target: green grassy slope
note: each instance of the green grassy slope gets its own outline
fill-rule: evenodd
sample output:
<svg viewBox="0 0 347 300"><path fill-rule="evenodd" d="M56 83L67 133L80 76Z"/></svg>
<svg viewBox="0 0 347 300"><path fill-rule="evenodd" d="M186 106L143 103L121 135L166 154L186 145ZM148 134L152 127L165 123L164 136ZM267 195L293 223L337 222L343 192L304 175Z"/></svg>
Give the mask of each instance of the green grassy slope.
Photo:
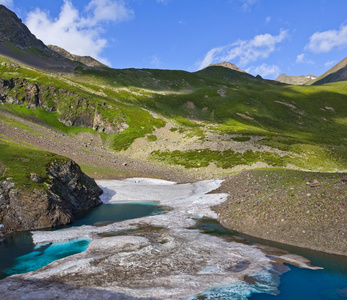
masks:
<svg viewBox="0 0 347 300"><path fill-rule="evenodd" d="M217 136L230 135L259 136L258 144L289 152L293 154L290 158L273 154L267 156L255 152L234 156L226 152L184 152L156 151L152 153L152 159L192 167L207 166L211 161L224 168L244 163L248 165L258 161L277 166L293 165L303 169L346 170L347 161L346 152L347 134L347 81L318 86L290 86L271 81L256 78L248 74L221 67L210 67L195 73L179 71L144 69L140 70L132 69L119 70L115 69L89 69L77 68L74 75L59 76L24 67L16 68L8 64L0 64L0 79L21 78L33 84L39 84L43 94L42 101L51 111L44 108L28 109L26 103L22 105L3 105L1 109L8 109L23 116L33 116L66 133L90 130L92 126L66 126L58 120L64 118L77 119L82 115L92 123L96 113L104 123L114 124L125 121L128 127L124 131L108 135L101 133L115 151L127 150L136 139L152 133L155 129L165 126L165 121L159 117L152 117L150 110L178 124L179 131L192 137L196 136L203 141L207 131ZM19 98L24 91L13 89L13 96ZM235 163L219 163L228 158ZM195 156L195 163L189 162L192 156Z"/></svg>
<svg viewBox="0 0 347 300"><path fill-rule="evenodd" d="M26 146L13 143L4 139L0 139L0 181L8 180L11 182L15 183L15 188L19 188L23 191L30 191L35 188L46 189L47 187L44 183L51 183L47 171L47 165L54 160L67 160L67 158L48 152ZM30 173L34 173L41 177L43 181L40 183L35 182L30 179Z"/></svg>

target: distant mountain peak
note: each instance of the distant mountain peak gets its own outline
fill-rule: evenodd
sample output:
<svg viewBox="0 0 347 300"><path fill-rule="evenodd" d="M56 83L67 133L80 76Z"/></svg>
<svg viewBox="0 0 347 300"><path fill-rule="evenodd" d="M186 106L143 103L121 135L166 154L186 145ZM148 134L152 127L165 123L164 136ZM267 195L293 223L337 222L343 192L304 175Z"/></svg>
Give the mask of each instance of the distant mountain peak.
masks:
<svg viewBox="0 0 347 300"><path fill-rule="evenodd" d="M294 76L289 76L284 73L281 74L274 80L283 83L297 85L301 85L310 84L312 81L317 79L318 77L314 75L310 74L306 75Z"/></svg>
<svg viewBox="0 0 347 300"><path fill-rule="evenodd" d="M229 62L219 62L221 63L211 64L206 68L216 66L219 66L224 67L230 69L241 72L246 73L247 73L247 72L237 67L236 65Z"/></svg>
<svg viewBox="0 0 347 300"><path fill-rule="evenodd" d="M66 50L58 46L54 45L48 45L48 48L53 51L70 60L80 62L87 66L92 67L108 67L90 56L81 56L73 54L72 54Z"/></svg>

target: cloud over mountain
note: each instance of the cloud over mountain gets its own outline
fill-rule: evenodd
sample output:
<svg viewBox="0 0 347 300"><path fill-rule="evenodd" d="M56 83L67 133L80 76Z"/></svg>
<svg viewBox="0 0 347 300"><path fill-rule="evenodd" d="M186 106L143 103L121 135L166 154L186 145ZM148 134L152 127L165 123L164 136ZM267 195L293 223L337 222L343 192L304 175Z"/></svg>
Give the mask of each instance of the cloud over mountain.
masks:
<svg viewBox="0 0 347 300"><path fill-rule="evenodd" d="M108 0L91 0L87 5L83 11L77 10L69 0L65 0L59 15L55 20L49 14L49 12L43 11L38 8L27 15L26 24L33 33L46 44L57 45L74 54L81 55L88 55L96 58L104 63L108 63L106 59L100 57L102 50L107 46L107 40L102 38L103 26L109 22L122 22L133 18L134 12L126 7L122 1Z"/></svg>
<svg viewBox="0 0 347 300"><path fill-rule="evenodd" d="M288 31L281 29L279 35L264 34L256 35L253 39L249 40L240 40L228 45L214 48L208 51L203 60L199 64L199 69L205 68L212 63L216 63L224 61L229 61L237 59L240 66L245 66L262 58L267 58L270 54L276 50L276 46L288 37Z"/></svg>

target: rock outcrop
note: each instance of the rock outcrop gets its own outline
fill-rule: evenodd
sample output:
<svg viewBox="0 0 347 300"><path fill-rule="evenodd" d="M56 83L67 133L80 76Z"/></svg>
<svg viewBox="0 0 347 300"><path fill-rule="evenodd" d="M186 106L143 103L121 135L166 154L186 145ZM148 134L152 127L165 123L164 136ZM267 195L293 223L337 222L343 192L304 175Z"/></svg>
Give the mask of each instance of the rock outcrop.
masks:
<svg viewBox="0 0 347 300"><path fill-rule="evenodd" d="M6 232L52 227L71 223L74 219L75 214L99 205L103 202L99 198L102 192L93 179L84 174L76 163L71 160L66 160L62 159L52 161L47 167L48 180L39 187L31 191L23 191L20 187L16 189L12 179L0 182L0 224L4 225ZM34 174L30 174L31 180L36 182L42 180Z"/></svg>
<svg viewBox="0 0 347 300"><path fill-rule="evenodd" d="M128 127L125 116L119 116L109 120L101 115L97 110L108 109L112 109L112 106L107 106L104 104L95 105L92 99L82 96L71 91L40 83L32 83L26 79L18 78L13 78L6 80L0 79L0 104L5 103L19 105L23 105L31 109L42 108L47 111L55 111L59 113L59 121L67 126L77 126L93 128L95 131L104 132L108 134L112 134L123 131ZM16 69L16 65L10 66Z"/></svg>

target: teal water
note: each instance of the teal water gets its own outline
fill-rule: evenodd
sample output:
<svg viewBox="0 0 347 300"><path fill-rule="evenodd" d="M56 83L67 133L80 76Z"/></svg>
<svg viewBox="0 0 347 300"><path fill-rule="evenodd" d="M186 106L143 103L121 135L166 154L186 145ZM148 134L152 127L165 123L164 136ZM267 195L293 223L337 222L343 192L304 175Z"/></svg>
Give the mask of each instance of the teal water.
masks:
<svg viewBox="0 0 347 300"><path fill-rule="evenodd" d="M129 203L125 202L119 202L117 203L110 203L101 205L97 207L81 213L75 216L75 222L68 226L71 227L85 225L103 226L114 222L118 222L130 219L133 219L147 216L160 214L164 212L164 209L156 204L155 202L133 202Z"/></svg>
<svg viewBox="0 0 347 300"><path fill-rule="evenodd" d="M305 257L311 260L312 264L324 268L324 270L310 270L289 266L289 271L277 266L251 275L246 282L239 282L232 285L216 287L209 290L196 297L190 298L196 300L210 300L214 299L225 300L229 299L238 300L308 300L312 299L323 300L338 300L347 299L347 257L332 255L277 243L246 236L227 230L215 220L200 220L196 227L205 233L217 235L238 240L241 236L247 244L257 243L282 249ZM53 261L86 250L89 243L89 239L83 239L62 243L56 243L34 246L30 232L18 232L7 238L5 243L0 244L0 279L10 275L36 270ZM104 225L108 223L154 214L162 213L163 209L152 203L122 203L103 205L86 213L79 215L76 219L76 223L69 226L92 225Z"/></svg>
<svg viewBox="0 0 347 300"><path fill-rule="evenodd" d="M228 237L242 237L246 243L256 243L278 248L289 252L295 254L301 255L309 259L313 265L323 267L323 270L313 270L303 269L289 265L289 271L282 270L275 267L271 270L264 270L260 273L251 275L253 280L249 280L250 283L241 282L233 285L217 287L209 290L193 299L206 300L214 299L257 300L336 300L347 299L347 257L327 254L325 253L277 243L239 234L228 230L221 225L216 220L207 220L198 221L197 228L206 233L211 234ZM279 282L278 291L277 286Z"/></svg>
<svg viewBox="0 0 347 300"><path fill-rule="evenodd" d="M10 275L24 273L36 270L56 260L85 251L88 247L90 239L79 239L66 242L44 244L35 246L32 240L31 233L27 231L25 232L16 232L7 237L5 241L0 244L0 279L4 278ZM136 203L114 203L104 204L75 216L75 222L67 226L48 230L54 230L71 227L85 225L89 225L102 226L110 223L152 215L163 213L166 210L152 202L138 202Z"/></svg>
<svg viewBox="0 0 347 300"><path fill-rule="evenodd" d="M19 274L37 270L38 269L56 260L72 255L85 251L88 247L90 239L77 239L70 241L66 242L52 243L40 245L35 246L33 251L27 254L20 256L15 259L15 265L5 271L7 275Z"/></svg>

